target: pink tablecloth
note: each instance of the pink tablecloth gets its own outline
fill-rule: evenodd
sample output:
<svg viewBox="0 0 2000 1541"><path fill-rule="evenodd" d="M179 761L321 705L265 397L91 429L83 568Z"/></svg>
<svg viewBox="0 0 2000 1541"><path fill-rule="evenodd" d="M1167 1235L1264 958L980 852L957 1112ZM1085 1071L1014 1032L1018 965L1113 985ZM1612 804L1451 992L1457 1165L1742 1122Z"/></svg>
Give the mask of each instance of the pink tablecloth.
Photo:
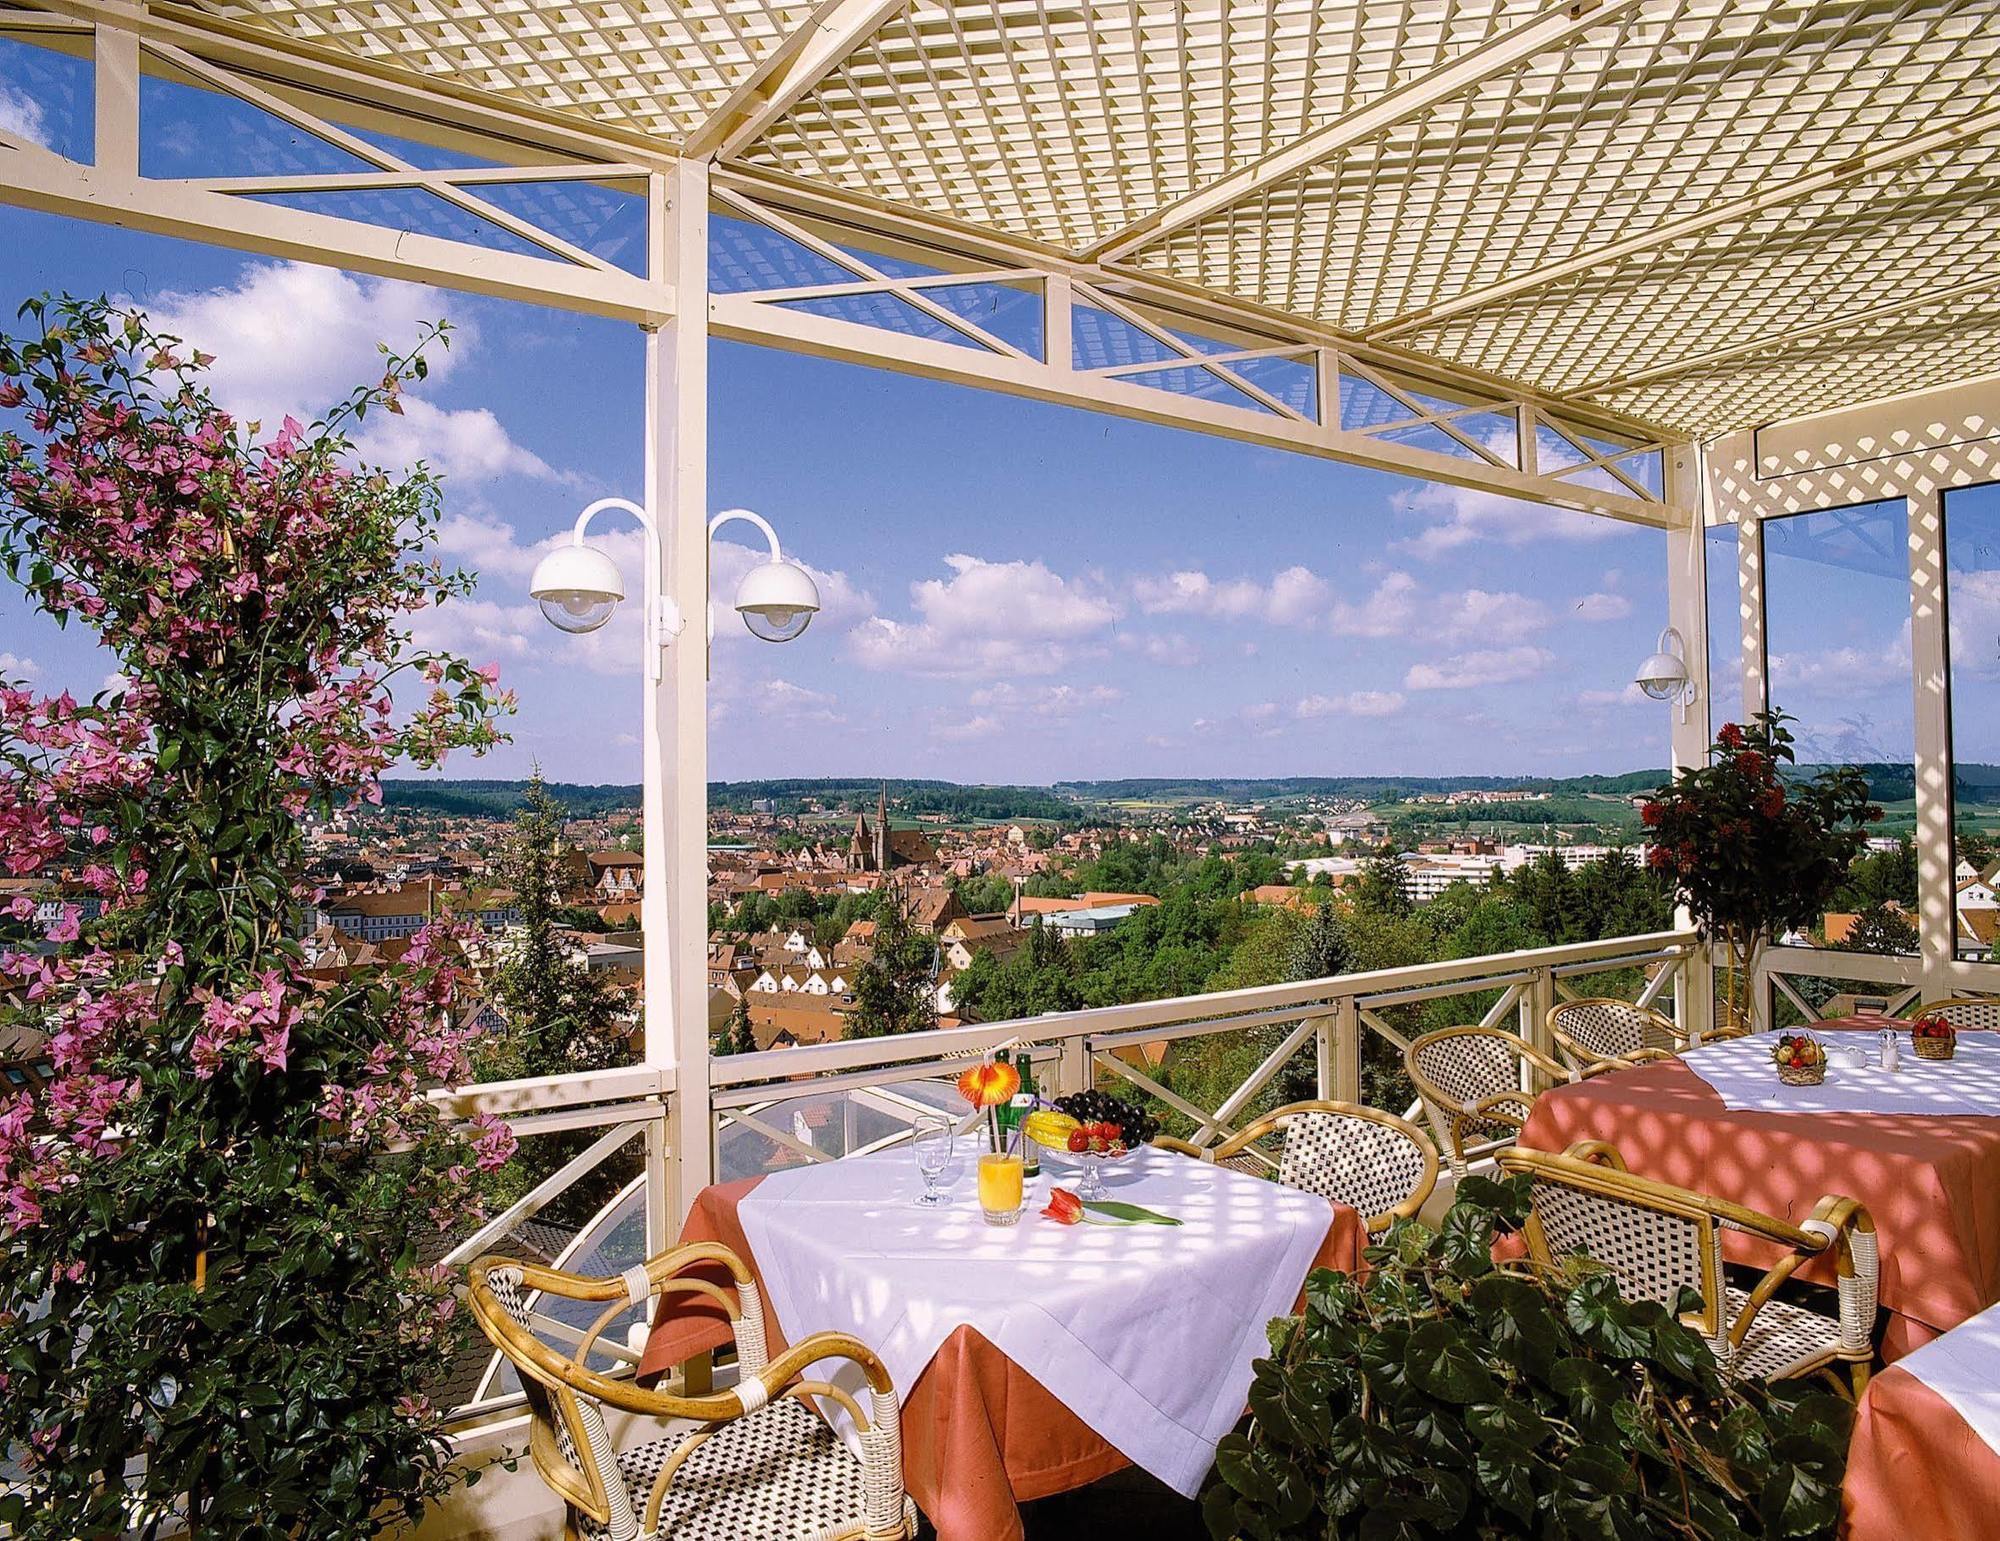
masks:
<svg viewBox="0 0 2000 1541"><path fill-rule="evenodd" d="M961 1326L948 1339L913 1386L897 1388L903 1399L905 1485L944 1541L1019 1541L1023 1533L1017 1503L1086 1485L1125 1467L1128 1461L978 1332ZM650 1380L673 1365L731 1341L727 1323L711 1305L669 1296L649 1338L638 1375ZM759 1179L746 1179L704 1189L683 1226L682 1241L721 1241L757 1270L737 1209ZM1367 1239L1360 1215L1339 1204L1313 1266L1358 1273ZM784 1323L772 1320L773 1354L785 1346Z"/></svg>
<svg viewBox="0 0 2000 1541"><path fill-rule="evenodd" d="M1890 1367L1871 1381L1858 1412L1843 1490L1847 1541L1923 1541L1991 1536L2000 1531L2000 1457L1937 1392L1900 1368Z"/></svg>
<svg viewBox="0 0 2000 1541"><path fill-rule="evenodd" d="M1881 1302L1890 1314L1883 1351L1891 1361L2000 1300L2000 1117L1873 1115L1824 1116L1727 1110L1717 1093L1679 1061L1664 1061L1554 1088L1538 1098L1520 1143L1556 1152L1583 1138L1608 1141L1636 1173L1730 1200L1795 1223L1805 1220L1821 1195L1854 1196L1869 1208L1882 1242ZM1732 1259L1764 1265L1777 1261L1777 1249L1733 1235L1728 1240ZM1856 1018L1822 1027L1880 1028L1879 1019ZM1830 1281L1829 1265L1821 1261L1804 1275Z"/></svg>

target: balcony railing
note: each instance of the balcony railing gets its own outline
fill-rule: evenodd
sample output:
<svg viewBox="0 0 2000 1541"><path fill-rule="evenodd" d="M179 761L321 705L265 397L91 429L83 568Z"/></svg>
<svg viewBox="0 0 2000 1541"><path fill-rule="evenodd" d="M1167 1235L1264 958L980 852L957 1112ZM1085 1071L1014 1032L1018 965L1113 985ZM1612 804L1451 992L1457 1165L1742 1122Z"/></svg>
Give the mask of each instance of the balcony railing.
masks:
<svg viewBox="0 0 2000 1541"><path fill-rule="evenodd" d="M452 1248L446 1260L458 1263L533 1234L552 1261L588 1272L614 1273L645 1255L649 1237L669 1236L677 1218L679 1111L677 1089L691 1072L708 1077L712 1170L726 1181L805 1161L823 1162L895 1145L923 1112L965 1112L950 1084L967 1061L1005 1044L1026 1046L1046 1090L1058 1094L1116 1081L1162 1105L1196 1144L1216 1144L1257 1114L1285 1071L1323 1097L1363 1102L1365 1046L1379 1042L1378 1063L1393 1064L1422 1024L1444 1018L1508 1027L1547 1051L1545 1016L1555 1002L1583 994L1617 993L1671 1010L1689 1030L1708 1027L1707 959L1692 932L1665 932L940 1030L906 1037L852 1040L710 1059L703 1068L634 1067L471 1087L446 1095L454 1111L501 1113L524 1143L590 1130L596 1137ZM1247 1072L1211 1090L1207 1106L1174 1082L1175 1047L1220 1037L1246 1040L1257 1052ZM519 1392L498 1360L491 1360L456 1400L468 1429L517 1407ZM587 1181L612 1195L587 1224L537 1232L538 1218ZM635 1345L605 1343L602 1368L614 1371L636 1358ZM541 1323L558 1338L584 1327L544 1312ZM1375 1090L1395 1086L1394 1075L1376 1075ZM1438 1002L1463 1002L1459 1011L1438 1013Z"/></svg>

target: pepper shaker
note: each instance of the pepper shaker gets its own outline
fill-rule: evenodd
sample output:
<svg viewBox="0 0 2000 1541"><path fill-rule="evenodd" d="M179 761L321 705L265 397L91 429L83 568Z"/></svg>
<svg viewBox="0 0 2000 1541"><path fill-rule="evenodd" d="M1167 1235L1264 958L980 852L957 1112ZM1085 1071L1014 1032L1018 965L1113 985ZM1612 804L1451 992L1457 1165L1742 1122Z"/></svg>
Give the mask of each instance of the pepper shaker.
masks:
<svg viewBox="0 0 2000 1541"><path fill-rule="evenodd" d="M1900 1052L1898 1034L1892 1029L1880 1032L1881 1049L1880 1066L1883 1070L1893 1073L1900 1071Z"/></svg>

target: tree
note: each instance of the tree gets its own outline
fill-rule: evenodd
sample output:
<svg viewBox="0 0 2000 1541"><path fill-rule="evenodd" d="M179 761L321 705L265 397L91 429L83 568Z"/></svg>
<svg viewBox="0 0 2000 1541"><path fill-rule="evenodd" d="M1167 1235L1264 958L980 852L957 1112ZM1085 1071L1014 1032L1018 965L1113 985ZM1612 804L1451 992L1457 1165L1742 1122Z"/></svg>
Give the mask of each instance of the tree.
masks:
<svg viewBox="0 0 2000 1541"><path fill-rule="evenodd" d="M462 660L412 647L409 618L472 586L429 555L442 507L432 478L354 468L349 428L424 374L422 352L387 358L384 377L308 429L290 420L263 442L215 407L202 380L208 360L100 301L27 304L40 335L0 341L0 408L27 407L28 437L0 437L0 564L45 615L95 631L121 681L88 704L0 688L0 859L15 876L66 864L105 906L93 919L70 907L36 952L8 954L0 971L36 982L3 1020L48 1035L56 1079L45 1089L0 1089L0 1447L23 1458L0 1518L29 1541L180 1531L241 1541L368 1538L415 1516L452 1481L439 1413L425 1401L463 1341L447 1276L415 1262L421 1239L478 1213L478 1176L507 1162L514 1139L503 1125L451 1126L423 1088L469 1078L467 932L441 921L418 931L401 959L326 986L308 977L296 938L308 897L303 825L379 798L383 771L493 744L508 697ZM404 714L392 693L418 683L415 711Z"/></svg>
<svg viewBox="0 0 2000 1541"><path fill-rule="evenodd" d="M1810 780L1788 780L1781 771L1795 759L1783 713L1759 713L1748 726L1724 723L1705 765L1684 770L1643 806L1642 820L1653 833L1650 863L1678 889L1706 939L1728 947L1727 996L1742 1020L1749 1020L1750 971L1768 938L1790 928L1817 925L1865 842L1867 825L1881 818L1881 809L1869 802L1866 778L1855 766L1828 768Z"/></svg>
<svg viewBox="0 0 2000 1541"><path fill-rule="evenodd" d="M1916 953L1919 947L1918 927L1904 911L1884 904L1868 909L1859 914L1845 936L1834 946L1843 951L1889 955L1908 955Z"/></svg>
<svg viewBox="0 0 2000 1541"><path fill-rule="evenodd" d="M567 811L547 790L538 766L528 781L500 866L501 879L513 890L522 921L502 934L506 955L494 979L495 1003L508 1028L491 1057L492 1079L531 1077L610 1067L630 1057L620 1002L603 979L576 956L561 929L567 910L561 901L563 834Z"/></svg>
<svg viewBox="0 0 2000 1541"><path fill-rule="evenodd" d="M856 1008L849 1020L847 1036L858 1038L900 1035L936 1027L936 992L939 958L936 940L911 926L907 899L899 892L887 898L879 909L872 957L857 971L853 985Z"/></svg>
<svg viewBox="0 0 2000 1541"><path fill-rule="evenodd" d="M751 1020L747 996L740 996L727 1025L711 1048L716 1055L728 1055L758 1052Z"/></svg>
<svg viewBox="0 0 2000 1541"><path fill-rule="evenodd" d="M1349 952L1345 932L1339 913L1329 900L1316 907L1307 923L1294 937L1290 960L1289 977L1295 980L1311 979L1341 974L1349 967Z"/></svg>
<svg viewBox="0 0 2000 1541"><path fill-rule="evenodd" d="M1355 908L1391 917L1408 915L1413 908L1407 867L1398 851L1392 846L1386 846L1372 855L1364 865L1355 883L1352 901Z"/></svg>

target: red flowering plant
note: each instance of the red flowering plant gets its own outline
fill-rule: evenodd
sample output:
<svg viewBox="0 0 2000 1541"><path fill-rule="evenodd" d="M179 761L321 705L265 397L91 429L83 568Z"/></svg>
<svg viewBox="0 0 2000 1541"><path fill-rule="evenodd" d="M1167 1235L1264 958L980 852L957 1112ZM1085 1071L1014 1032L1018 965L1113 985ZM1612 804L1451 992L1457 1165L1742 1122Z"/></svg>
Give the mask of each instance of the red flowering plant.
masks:
<svg viewBox="0 0 2000 1541"><path fill-rule="evenodd" d="M1652 867L1673 882L1705 939L1727 947L1726 998L1741 1022L1747 1022L1751 969L1768 940L1788 929L1816 924L1865 843L1867 825L1883 815L1869 800L1864 774L1854 767L1827 768L1807 779L1787 770L1796 761L1784 713L1759 713L1749 724L1724 723L1704 765L1685 769L1641 807Z"/></svg>
<svg viewBox="0 0 2000 1541"><path fill-rule="evenodd" d="M236 1538L370 1536L445 1490L448 1449L424 1393L450 1364L462 1330L443 1271L419 1266L426 1239L476 1213L478 1185L513 1149L505 1126L450 1124L425 1089L468 1079L465 950L449 925L422 930L399 961L328 984L309 977L301 949L305 821L378 796L382 771L492 745L510 701L489 672L412 646L409 618L470 585L427 558L441 499L427 472L393 475L356 466L349 428L424 375L423 342L320 422L262 433L219 410L202 383L207 360L100 301L28 303L37 334L0 340L0 407L15 414L0 442L0 563L43 614L94 630L117 675L89 704L0 684L0 864L15 878L51 880L53 923L21 897L1 917L2 1024L45 1035L53 1079L24 1091L0 1086L0 1444L26 1471L0 1501L0 1520L28 1539L175 1531Z"/></svg>

